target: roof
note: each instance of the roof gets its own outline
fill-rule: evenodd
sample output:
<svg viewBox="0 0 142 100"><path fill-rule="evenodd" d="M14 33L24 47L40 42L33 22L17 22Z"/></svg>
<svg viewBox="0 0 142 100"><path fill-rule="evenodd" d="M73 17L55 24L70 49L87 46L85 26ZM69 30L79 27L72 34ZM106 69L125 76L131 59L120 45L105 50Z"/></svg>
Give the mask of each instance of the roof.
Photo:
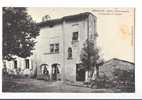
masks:
<svg viewBox="0 0 142 100"><path fill-rule="evenodd" d="M52 27L52 26L60 24L64 21L69 22L78 21L82 20L86 18L90 15L93 15L95 17L92 13L88 12L83 12L85 13L81 13L73 15L66 16L56 19L46 20L48 21L38 23L39 26L42 27L49 26L47 27Z"/></svg>
<svg viewBox="0 0 142 100"><path fill-rule="evenodd" d="M113 58L111 59L106 62L101 66L100 67L99 69L100 73L103 73L111 79L113 79L113 74L115 70L116 72L116 69L119 69L125 71L134 71L135 70L135 66L134 63L123 60L121 60L117 58Z"/></svg>
<svg viewBox="0 0 142 100"><path fill-rule="evenodd" d="M107 63L115 61L119 61L127 63L135 65L134 64L133 62L128 62L130 61L122 60L117 58L113 58L109 60L104 63Z"/></svg>

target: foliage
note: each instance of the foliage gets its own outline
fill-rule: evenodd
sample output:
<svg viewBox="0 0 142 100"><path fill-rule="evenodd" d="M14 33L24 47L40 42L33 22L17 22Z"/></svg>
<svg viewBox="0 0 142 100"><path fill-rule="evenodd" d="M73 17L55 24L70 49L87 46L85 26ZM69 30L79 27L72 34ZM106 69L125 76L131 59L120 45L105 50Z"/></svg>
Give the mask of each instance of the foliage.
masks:
<svg viewBox="0 0 142 100"><path fill-rule="evenodd" d="M7 68L5 67L3 68L2 69L2 75L4 76L8 75Z"/></svg>
<svg viewBox="0 0 142 100"><path fill-rule="evenodd" d="M134 92L135 90L135 81L134 70L125 70L115 69L114 74L113 72L114 78L112 82L112 86L115 88L119 89L123 92Z"/></svg>
<svg viewBox="0 0 142 100"><path fill-rule="evenodd" d="M22 7L3 7L3 59L12 60L14 55L25 58L31 55L32 55L32 51L36 42L35 41L36 38L39 34L39 28L35 22L32 19L30 15L28 15L26 8Z"/></svg>
<svg viewBox="0 0 142 100"><path fill-rule="evenodd" d="M94 71L94 67L96 67L97 71L97 74L99 70L98 70L100 65L103 63L103 60L99 54L99 50L100 52L99 47L98 49L95 43L93 39L93 41L88 39L87 39L85 43L83 48L82 49L81 53L80 58L85 69L89 71Z"/></svg>
<svg viewBox="0 0 142 100"><path fill-rule="evenodd" d="M108 77L103 73L99 74L99 75L96 79L91 81L90 86L92 88L109 88L110 86L110 81Z"/></svg>
<svg viewBox="0 0 142 100"><path fill-rule="evenodd" d="M39 80L43 80L48 81L50 80L50 76L45 74L40 74L42 75L37 75L37 79Z"/></svg>

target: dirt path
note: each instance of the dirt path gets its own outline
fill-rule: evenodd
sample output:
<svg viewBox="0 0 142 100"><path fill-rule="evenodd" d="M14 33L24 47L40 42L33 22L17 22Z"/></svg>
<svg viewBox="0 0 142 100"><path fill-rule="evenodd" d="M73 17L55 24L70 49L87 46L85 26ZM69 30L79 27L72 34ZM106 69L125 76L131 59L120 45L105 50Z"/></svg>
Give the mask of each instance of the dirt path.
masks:
<svg viewBox="0 0 142 100"><path fill-rule="evenodd" d="M106 93L115 92L110 89L92 89L85 87L81 87L68 85L60 81L52 82L42 80L30 79L14 79L12 80L3 80L3 92L60 92L75 93L73 92L78 93L78 92L81 93L90 93L94 92L92 93L96 92L94 93L99 92L108 92Z"/></svg>

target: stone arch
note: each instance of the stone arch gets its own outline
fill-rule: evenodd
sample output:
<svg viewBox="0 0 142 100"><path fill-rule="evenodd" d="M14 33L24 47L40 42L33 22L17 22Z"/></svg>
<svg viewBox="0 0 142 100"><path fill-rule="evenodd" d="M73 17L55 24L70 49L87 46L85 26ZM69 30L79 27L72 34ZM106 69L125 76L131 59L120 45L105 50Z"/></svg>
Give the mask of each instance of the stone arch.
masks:
<svg viewBox="0 0 142 100"><path fill-rule="evenodd" d="M40 67L41 74L49 74L48 67L47 69L48 65L49 64L41 64Z"/></svg>
<svg viewBox="0 0 142 100"><path fill-rule="evenodd" d="M59 69L60 67L59 68L60 64L58 63L53 63L51 66L51 71L52 69L51 74L51 79L55 81L60 80L60 75L61 73Z"/></svg>

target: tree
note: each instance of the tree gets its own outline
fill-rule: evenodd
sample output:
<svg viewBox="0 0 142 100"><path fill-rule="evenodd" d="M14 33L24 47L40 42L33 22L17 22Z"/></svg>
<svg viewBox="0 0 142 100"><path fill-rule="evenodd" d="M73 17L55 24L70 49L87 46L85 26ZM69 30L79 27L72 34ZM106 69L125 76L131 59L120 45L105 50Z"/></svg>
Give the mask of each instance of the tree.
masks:
<svg viewBox="0 0 142 100"><path fill-rule="evenodd" d="M28 56L32 55L32 51L36 42L35 41L36 38L39 34L39 28L35 22L33 21L31 16L27 14L27 9L23 7L3 7L3 59L9 60L13 59L13 56L18 56L23 58L30 57Z"/></svg>
<svg viewBox="0 0 142 100"><path fill-rule="evenodd" d="M88 77L91 78L93 74L95 68L96 66L97 76L98 78L99 72L99 67L102 63L103 65L103 60L99 54L99 50L100 52L99 47L98 49L94 40L91 40L87 39L84 44L84 48L83 46L80 57L81 60L84 68L89 72L92 74L88 74Z"/></svg>

